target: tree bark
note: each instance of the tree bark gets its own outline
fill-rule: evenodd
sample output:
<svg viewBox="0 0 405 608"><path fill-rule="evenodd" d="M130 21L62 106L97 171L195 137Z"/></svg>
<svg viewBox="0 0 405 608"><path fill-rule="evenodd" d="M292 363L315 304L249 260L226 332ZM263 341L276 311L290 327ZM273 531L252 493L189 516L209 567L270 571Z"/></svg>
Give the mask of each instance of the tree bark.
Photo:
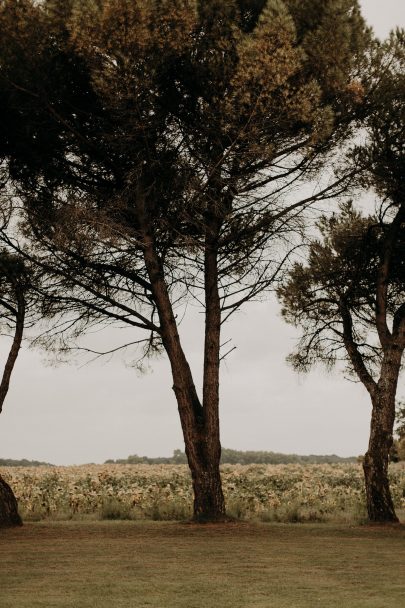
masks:
<svg viewBox="0 0 405 608"><path fill-rule="evenodd" d="M363 465L366 485L367 507L369 519L374 522L398 522L389 486L388 469L389 455L393 442L393 429L395 418L395 399L403 352L405 344L404 319L404 303L399 307L394 315L392 331L389 330L387 319L389 279L395 244L405 217L405 205L400 205L395 216L387 232L383 243L381 259L378 271L376 286L376 297L375 320L383 355L379 380L374 389L370 392L373 404L369 444Z"/></svg>
<svg viewBox="0 0 405 608"><path fill-rule="evenodd" d="M0 413L2 412L2 408L9 389L10 380L13 369L19 353L22 341L25 321L25 300L23 290L16 290L17 301L16 320L14 336L13 340L5 366L0 384Z"/></svg>
<svg viewBox="0 0 405 608"><path fill-rule="evenodd" d="M0 528L18 526L22 525L22 521L18 513L18 508L17 501L10 487L0 475Z"/></svg>
<svg viewBox="0 0 405 608"><path fill-rule="evenodd" d="M205 459L208 470L205 474L208 478L207 483L213 486L211 493L216 502L216 508L222 519L225 515L225 503L219 476L219 472L221 452L219 415L219 385L221 314L218 286L218 242L221 222L214 211L211 215L206 217L207 227L204 260L205 312L204 368L203 373L203 408L204 414L207 458Z"/></svg>
<svg viewBox="0 0 405 608"><path fill-rule="evenodd" d="M161 261L154 245L153 233L148 228L146 220L143 225L144 259L160 321L162 341L170 362L173 380L173 389L176 397L185 445L185 450L191 472L194 496L194 519L199 522L220 521L226 520L226 514L219 466L221 449L219 438L218 401L211 399L212 395L207 395L203 406L197 394L191 370L182 347ZM218 378L211 378L214 388L217 393ZM142 220L142 210L138 208L139 216Z"/></svg>
<svg viewBox="0 0 405 608"><path fill-rule="evenodd" d="M190 368L181 345L176 322L163 276L159 268L155 252L151 249L145 251L145 261L148 269L162 329L161 333L163 344L168 355L171 366L173 381L173 389L176 396L185 445L185 450L192 477L194 497L194 520L199 521L220 521L226 518L225 507L219 467L220 452L219 433L219 425L212 416L207 416L207 412L199 400Z"/></svg>
<svg viewBox="0 0 405 608"><path fill-rule="evenodd" d="M395 418L395 398L402 353L402 348L391 347L385 352L381 368L381 375L374 395L372 399L372 412L368 450L364 457L363 467L365 478L367 508L369 520L373 522L387 523L399 521L396 514L390 490L388 471L389 456L393 441L393 429Z"/></svg>
<svg viewBox="0 0 405 608"><path fill-rule="evenodd" d="M0 412L1 414L4 401L8 392L11 375L20 349L24 330L25 312L25 300L23 290L16 290L17 302L16 321L14 337L5 366L0 384ZM18 513L17 501L9 485L0 477L0 527L6 527L22 525L21 519Z"/></svg>

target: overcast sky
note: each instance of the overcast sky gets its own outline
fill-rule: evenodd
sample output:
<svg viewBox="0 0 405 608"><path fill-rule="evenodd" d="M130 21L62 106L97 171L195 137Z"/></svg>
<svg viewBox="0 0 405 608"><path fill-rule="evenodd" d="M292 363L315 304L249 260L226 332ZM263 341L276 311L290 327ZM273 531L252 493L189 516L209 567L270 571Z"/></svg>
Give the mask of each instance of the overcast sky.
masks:
<svg viewBox="0 0 405 608"><path fill-rule="evenodd" d="M153 456L170 455L174 449L184 447L168 363L164 357L150 363L151 371L141 376L118 357L107 363L98 362L79 368L72 366L50 367L43 363L43 353L22 349L0 420L0 458L28 458L60 464L96 463L133 454ZM281 321L277 303L249 304L225 329L237 347L222 368L221 387L221 433L223 446L243 450L268 450L288 453L357 455L366 451L370 411L369 399L364 388L341 377L338 372L332 373L316 370L303 377L290 370L284 360L294 345L296 332ZM381 39L395 26L405 27L405 2L401 0L361 0L364 15ZM200 316L193 315L182 326L183 343L194 370L197 384L201 373L202 335L199 326ZM98 340L114 345L121 338L99 334ZM404 393L403 379L399 391Z"/></svg>

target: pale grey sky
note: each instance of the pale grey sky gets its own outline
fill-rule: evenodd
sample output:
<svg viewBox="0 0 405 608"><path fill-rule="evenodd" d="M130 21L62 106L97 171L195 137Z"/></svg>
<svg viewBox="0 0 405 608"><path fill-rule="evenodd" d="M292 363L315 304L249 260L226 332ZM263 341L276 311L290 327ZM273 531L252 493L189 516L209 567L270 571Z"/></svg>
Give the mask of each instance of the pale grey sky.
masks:
<svg viewBox="0 0 405 608"><path fill-rule="evenodd" d="M57 464L78 464L128 456L135 453L148 456L170 455L175 448L184 448L168 364L164 357L150 363L151 372L140 377L134 369L127 368L119 357L107 363L97 362L78 369L72 365L55 368L44 366L42 353L24 349L18 361L0 421L0 458L24 458L48 461ZM281 321L276 302L249 305L226 327L225 334L232 337L237 348L223 367L221 382L221 433L223 446L244 450L269 450L283 452L356 455L366 451L370 412L369 399L363 387L343 379L339 374L316 370L305 376L299 376L286 366L284 359L294 344L296 332ZM379 37L384 38L394 26L405 27L405 3L401 0L360 0L364 15ZM201 367L202 335L198 316L193 316L182 325L183 344L199 379ZM404 392L403 378L399 389ZM115 340L109 333L108 340Z"/></svg>

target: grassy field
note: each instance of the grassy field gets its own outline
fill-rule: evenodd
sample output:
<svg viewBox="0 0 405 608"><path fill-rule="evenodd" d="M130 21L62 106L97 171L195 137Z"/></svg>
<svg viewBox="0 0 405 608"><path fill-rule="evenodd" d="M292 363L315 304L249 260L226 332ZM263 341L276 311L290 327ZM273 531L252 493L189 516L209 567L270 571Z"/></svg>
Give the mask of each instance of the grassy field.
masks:
<svg viewBox="0 0 405 608"><path fill-rule="evenodd" d="M30 523L19 529L1 531L0 608L290 608L398 608L404 605L405 591L405 526L380 527L374 526L349 527L326 524L250 524L246 523L204 526L163 522L47 522Z"/></svg>

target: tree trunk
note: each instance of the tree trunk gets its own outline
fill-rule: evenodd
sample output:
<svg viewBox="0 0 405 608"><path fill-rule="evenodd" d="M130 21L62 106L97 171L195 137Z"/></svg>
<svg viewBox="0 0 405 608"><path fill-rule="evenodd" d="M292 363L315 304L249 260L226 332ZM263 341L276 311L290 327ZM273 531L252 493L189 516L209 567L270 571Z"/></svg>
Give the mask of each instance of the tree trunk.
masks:
<svg viewBox="0 0 405 608"><path fill-rule="evenodd" d="M210 515L210 519L222 520L226 519L225 504L219 470L221 453L219 413L219 384L221 313L218 286L218 242L221 222L214 204L219 198L214 194L212 198L213 208L210 213L206 213L206 230L204 260L205 316L204 364L203 381L204 445L204 456L198 479L195 484L198 494L202 495L203 491L207 492L210 498L210 502L204 506ZM206 516L201 501L196 493L194 509L194 517L203 520Z"/></svg>
<svg viewBox="0 0 405 608"><path fill-rule="evenodd" d="M185 444L185 449L192 477L194 496L194 519L199 522L222 521L226 520L226 514L219 467L221 450L219 437L218 402L207 397L203 407L197 393L189 364L183 350L160 259L155 249L153 235L144 222L144 259L160 321L162 341L170 361L173 380L173 389L176 396ZM139 209L142 224L143 210Z"/></svg>
<svg viewBox="0 0 405 608"><path fill-rule="evenodd" d="M386 448L387 442L382 432L378 438L376 433L374 433L373 441L370 440L369 447L364 459L363 467L365 478L367 509L369 520L373 522L397 522L399 521L396 515L390 490L388 475L388 457L386 453Z"/></svg>
<svg viewBox="0 0 405 608"><path fill-rule="evenodd" d="M11 375L19 353L22 341L24 328L25 316L25 299L23 291L21 290L16 292L17 298L17 305L16 318L15 331L13 340L5 366L0 384L0 413L2 412L2 408L9 389Z"/></svg>
<svg viewBox="0 0 405 608"><path fill-rule="evenodd" d="M193 512L193 518L198 522L222 521L227 520L219 466L221 448L219 440L219 431L212 437L206 423L206 418L204 410L197 396L188 364L185 360L181 361L169 354L174 382L173 389L176 396L185 445L185 450L191 473L194 497Z"/></svg>
<svg viewBox="0 0 405 608"><path fill-rule="evenodd" d="M219 468L219 464L216 460L216 457L208 453L204 463L200 463L196 466L190 467L192 472L194 496L194 519L199 522L219 522L227 520L225 505Z"/></svg>
<svg viewBox="0 0 405 608"><path fill-rule="evenodd" d="M0 528L18 526L22 525L22 521L18 513L18 508L16 499L10 487L0 475Z"/></svg>
<svg viewBox="0 0 405 608"><path fill-rule="evenodd" d="M0 385L0 414L2 411L2 407L9 389L10 378L20 349L24 329L25 311L25 300L23 290L17 291L17 308L15 332L14 337L6 363ZM10 486L4 480L0 475L0 528L5 527L9 527L22 525L22 521L18 513L17 501Z"/></svg>
<svg viewBox="0 0 405 608"><path fill-rule="evenodd" d="M381 368L381 375L374 395L372 399L372 412L369 443L368 450L364 457L363 467L365 478L367 508L369 520L373 522L398 522L390 490L388 474L389 453L393 443L393 429L395 418L395 398L402 351L392 346L385 352Z"/></svg>

